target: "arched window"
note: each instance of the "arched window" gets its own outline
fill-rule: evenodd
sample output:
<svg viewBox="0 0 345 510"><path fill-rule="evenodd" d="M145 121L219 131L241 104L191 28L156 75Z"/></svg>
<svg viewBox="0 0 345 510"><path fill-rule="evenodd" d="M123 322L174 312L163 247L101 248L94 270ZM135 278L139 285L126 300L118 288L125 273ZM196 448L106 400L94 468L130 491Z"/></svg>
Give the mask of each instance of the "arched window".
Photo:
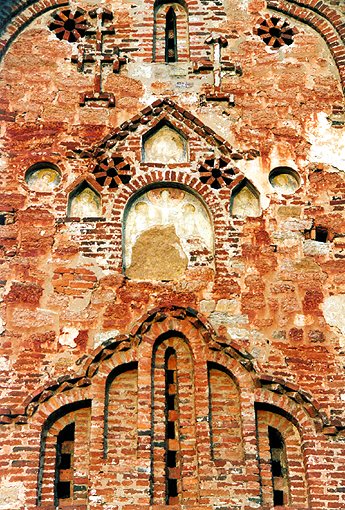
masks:
<svg viewBox="0 0 345 510"><path fill-rule="evenodd" d="M283 507L305 509L310 508L308 498L307 487L300 434L297 428L290 419L280 414L280 409L266 406L260 404L257 410L257 431L263 506L272 507Z"/></svg>
<svg viewBox="0 0 345 510"><path fill-rule="evenodd" d="M152 504L169 505L197 504L197 496L187 482L192 473L197 479L198 473L198 463L196 443L196 419L194 403L194 372L192 352L187 342L183 337L173 333L169 333L161 336L154 346L152 369L153 396L152 411L153 436L151 445L152 465L151 491L152 497Z"/></svg>
<svg viewBox="0 0 345 510"><path fill-rule="evenodd" d="M73 501L73 494L74 490L73 485L74 457L75 424L74 421L61 430L57 437L56 456L56 477L54 501L56 505L60 504L61 500Z"/></svg>
<svg viewBox="0 0 345 510"><path fill-rule="evenodd" d="M184 0L177 0L174 2L169 2L162 0L156 0L154 10L154 27L153 50L153 61L162 63L187 62L189 59L189 45L188 22L188 15L187 6Z"/></svg>
<svg viewBox="0 0 345 510"><path fill-rule="evenodd" d="M67 404L51 414L44 424L41 437L40 460L38 479L37 506L47 508L59 508L66 507L73 508L77 501L79 505L86 504L88 491L90 424L90 401L86 400L71 404Z"/></svg>
<svg viewBox="0 0 345 510"><path fill-rule="evenodd" d="M165 62L169 63L170 62L175 62L178 60L177 45L176 17L175 11L174 11L173 7L170 7L166 14L165 39Z"/></svg>

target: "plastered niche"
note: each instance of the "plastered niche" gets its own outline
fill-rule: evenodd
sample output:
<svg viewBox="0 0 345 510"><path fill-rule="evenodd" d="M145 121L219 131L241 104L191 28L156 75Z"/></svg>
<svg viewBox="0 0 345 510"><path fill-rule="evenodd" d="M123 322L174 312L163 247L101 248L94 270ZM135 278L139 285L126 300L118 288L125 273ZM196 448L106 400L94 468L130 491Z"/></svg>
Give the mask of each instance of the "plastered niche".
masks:
<svg viewBox="0 0 345 510"><path fill-rule="evenodd" d="M167 125L164 125L153 132L148 133L144 140L143 149L143 158L144 162L169 164L170 163L182 163L188 161L188 153L187 142L185 138L173 128Z"/></svg>
<svg viewBox="0 0 345 510"><path fill-rule="evenodd" d="M136 198L129 206L124 225L124 264L126 276L136 279L170 280L180 278L188 267L195 265L210 266L213 261L213 231L209 215L205 207L197 197L185 190L173 187L161 187L147 191Z"/></svg>

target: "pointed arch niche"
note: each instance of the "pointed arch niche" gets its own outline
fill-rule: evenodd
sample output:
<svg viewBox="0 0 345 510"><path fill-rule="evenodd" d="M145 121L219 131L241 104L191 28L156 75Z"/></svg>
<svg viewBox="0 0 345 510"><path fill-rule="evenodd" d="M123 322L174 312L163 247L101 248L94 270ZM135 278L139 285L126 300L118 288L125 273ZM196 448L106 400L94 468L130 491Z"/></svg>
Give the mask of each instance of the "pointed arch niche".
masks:
<svg viewBox="0 0 345 510"><path fill-rule="evenodd" d="M239 185L235 187L232 193L230 204L230 211L232 216L249 217L257 217L261 215L261 210L260 203L259 194L255 187L245 178Z"/></svg>
<svg viewBox="0 0 345 510"><path fill-rule="evenodd" d="M188 19L188 11L186 2L183 0L177 0L174 2L169 2L162 0L156 0L154 7L154 27L153 50L153 61L164 63L185 62L189 60L189 42Z"/></svg>
<svg viewBox="0 0 345 510"><path fill-rule="evenodd" d="M98 192L85 180L84 180L74 188L71 192L69 196L67 213L69 217L83 218L96 217L100 217L102 212L101 202L101 198Z"/></svg>
<svg viewBox="0 0 345 510"><path fill-rule="evenodd" d="M155 186L144 189L133 197L126 206L123 225L123 264L125 273L129 278L145 280L175 280L181 278L187 269L196 266L213 267L214 245L213 228L209 212L201 199L189 190L169 183L160 183Z"/></svg>
<svg viewBox="0 0 345 510"><path fill-rule="evenodd" d="M188 149L188 142L185 136L173 126L170 123L163 120L145 134L142 139L142 162L163 164L182 163L188 162L189 158Z"/></svg>

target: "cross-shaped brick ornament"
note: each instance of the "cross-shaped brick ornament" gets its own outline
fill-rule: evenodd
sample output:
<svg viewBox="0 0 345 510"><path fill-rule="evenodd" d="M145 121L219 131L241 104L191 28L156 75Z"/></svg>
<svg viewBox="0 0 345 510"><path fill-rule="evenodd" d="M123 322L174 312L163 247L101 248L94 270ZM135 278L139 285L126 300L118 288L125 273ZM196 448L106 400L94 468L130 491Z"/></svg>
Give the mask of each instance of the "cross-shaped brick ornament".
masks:
<svg viewBox="0 0 345 510"><path fill-rule="evenodd" d="M207 101L226 101L230 104L234 104L234 99L233 95L222 91L222 78L224 73L233 76L237 75L242 76L242 70L240 65L232 63L227 59L222 59L220 50L228 45L228 41L224 36L216 34L211 34L205 41L205 43L213 46L213 61L206 59L199 62L193 62L193 71L197 73L209 72L213 72L213 86L211 90L204 94L201 94L200 99L201 105L206 104Z"/></svg>
<svg viewBox="0 0 345 510"><path fill-rule="evenodd" d="M93 91L82 93L80 97L80 105L84 107L86 103L91 102L96 106L102 106L105 102L108 107L115 107L115 97L113 93L103 91L102 84L103 66L107 64L112 64L114 73L119 73L121 65L127 62L126 57L119 57L120 51L119 46L114 46L109 49L104 49L104 36L115 33L114 25L110 24L113 18L112 12L106 9L100 8L89 11L89 15L91 19L96 19L96 26L88 28L84 36L89 37L88 42L78 45L78 53L72 56L72 62L77 64L78 70L83 72L85 63L91 63L95 64Z"/></svg>

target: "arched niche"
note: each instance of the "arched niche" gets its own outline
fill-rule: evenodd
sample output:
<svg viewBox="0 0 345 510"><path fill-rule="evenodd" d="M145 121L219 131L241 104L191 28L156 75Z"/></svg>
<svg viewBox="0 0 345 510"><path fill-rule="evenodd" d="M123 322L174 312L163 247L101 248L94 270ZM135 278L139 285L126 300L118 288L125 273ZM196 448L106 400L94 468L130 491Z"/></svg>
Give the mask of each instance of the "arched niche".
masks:
<svg viewBox="0 0 345 510"><path fill-rule="evenodd" d="M87 181L83 181L70 193L68 203L68 216L71 217L83 218L92 217L100 217L102 212L101 203L101 197L92 187Z"/></svg>
<svg viewBox="0 0 345 510"><path fill-rule="evenodd" d="M186 62L189 58L189 41L188 18L188 11L186 2L183 0L178 0L172 2L161 0L156 0L154 6L154 27L153 50L153 62L160 62L170 63L179 62Z"/></svg>
<svg viewBox="0 0 345 510"><path fill-rule="evenodd" d="M145 134L142 140L142 158L143 162L164 164L188 162L188 142L184 135L183 135L169 123L164 122L159 124Z"/></svg>
<svg viewBox="0 0 345 510"><path fill-rule="evenodd" d="M213 259L213 229L209 213L200 198L187 189L166 183L161 183L154 187L146 188L134 196L131 201L127 204L124 216L123 249L124 258L123 262L125 273L129 278L148 280L174 280L182 277L188 267L195 265L202 266L211 266Z"/></svg>
<svg viewBox="0 0 345 510"><path fill-rule="evenodd" d="M233 190L230 205L230 211L232 216L249 217L256 217L261 215L261 210L260 205L259 194L255 187L246 179L245 179Z"/></svg>
<svg viewBox="0 0 345 510"><path fill-rule="evenodd" d="M41 192L50 192L54 190L59 185L61 180L61 176L59 168L55 165L49 162L40 162L33 165L26 171L25 176L25 180L27 185L31 190Z"/></svg>
<svg viewBox="0 0 345 510"><path fill-rule="evenodd" d="M271 185L275 191L281 194L292 194L299 188L301 184L301 180L297 172L293 169L289 167L281 166L283 167L277 167L272 170L269 175L269 181Z"/></svg>

